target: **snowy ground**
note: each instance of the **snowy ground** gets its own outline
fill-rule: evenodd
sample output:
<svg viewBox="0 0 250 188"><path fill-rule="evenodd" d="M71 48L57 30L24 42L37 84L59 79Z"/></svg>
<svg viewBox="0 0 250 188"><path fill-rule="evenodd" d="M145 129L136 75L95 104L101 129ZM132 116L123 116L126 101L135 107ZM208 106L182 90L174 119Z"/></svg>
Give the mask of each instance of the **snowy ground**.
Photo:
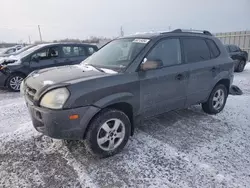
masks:
<svg viewBox="0 0 250 188"><path fill-rule="evenodd" d="M58 140L53 140L36 132L33 128L23 100L17 93L0 92L0 187L107 187L200 187L204 188L209 187L250 187L250 110L248 106L250 106L250 63L247 68L243 73L235 74L235 82L244 92L243 96L230 96L223 112L215 116L211 116L203 113L200 106L194 106L189 109L171 112L150 120L136 129L135 136L131 138L123 152L111 158L99 160L93 158L85 152L82 142L75 143L72 147L67 147Z"/></svg>

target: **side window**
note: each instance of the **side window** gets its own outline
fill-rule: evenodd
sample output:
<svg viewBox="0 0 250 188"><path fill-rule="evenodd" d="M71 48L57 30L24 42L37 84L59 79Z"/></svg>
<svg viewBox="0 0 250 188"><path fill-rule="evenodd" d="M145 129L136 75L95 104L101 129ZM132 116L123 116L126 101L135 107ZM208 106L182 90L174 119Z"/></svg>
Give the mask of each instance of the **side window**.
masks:
<svg viewBox="0 0 250 188"><path fill-rule="evenodd" d="M49 47L48 58L57 58L59 55L59 48L57 47L51 47L50 49Z"/></svg>
<svg viewBox="0 0 250 188"><path fill-rule="evenodd" d="M91 55L95 52L97 51L92 47L87 47L88 51L88 54Z"/></svg>
<svg viewBox="0 0 250 188"><path fill-rule="evenodd" d="M49 47L51 48L46 48L39 51L32 55L31 59L35 58L41 60L46 60L54 58L57 58L59 55L59 48L57 47Z"/></svg>
<svg viewBox="0 0 250 188"><path fill-rule="evenodd" d="M86 55L86 51L85 51L84 47L80 46L63 46L62 48L63 56L66 57L71 57L84 56Z"/></svg>
<svg viewBox="0 0 250 188"><path fill-rule="evenodd" d="M44 49L43 49L39 51L32 55L31 59L35 59L33 58L37 59L42 60L48 59L48 50L50 49L46 48Z"/></svg>
<svg viewBox="0 0 250 188"><path fill-rule="evenodd" d="M181 57L180 40L178 39L166 39L161 41L151 50L151 51L147 56L146 58L149 60L161 60L163 64L163 66L168 66L177 64L181 64Z"/></svg>
<svg viewBox="0 0 250 188"><path fill-rule="evenodd" d="M184 49L185 59L187 63L196 62L205 61L210 59L210 52L207 44L205 40L203 39L197 39L199 38L193 39L195 38L191 38L189 39L183 39L183 45Z"/></svg>
<svg viewBox="0 0 250 188"><path fill-rule="evenodd" d="M79 55L82 56L86 56L86 51L85 47L81 46L79 46Z"/></svg>
<svg viewBox="0 0 250 188"><path fill-rule="evenodd" d="M219 48L217 46L214 41L210 40L206 40L211 52L211 57L214 58L218 57L220 54Z"/></svg>

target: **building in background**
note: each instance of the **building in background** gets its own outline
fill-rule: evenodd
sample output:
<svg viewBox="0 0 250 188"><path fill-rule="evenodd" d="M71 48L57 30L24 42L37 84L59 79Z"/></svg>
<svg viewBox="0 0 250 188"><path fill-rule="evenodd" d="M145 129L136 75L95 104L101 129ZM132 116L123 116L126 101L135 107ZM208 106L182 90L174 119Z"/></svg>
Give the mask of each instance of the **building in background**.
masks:
<svg viewBox="0 0 250 188"><path fill-rule="evenodd" d="M233 44L238 46L243 50L248 52L249 55L250 53L250 31L237 31L239 32L235 32L217 33L213 34L223 42L221 43L228 44ZM250 59L250 54L249 56L249 61Z"/></svg>

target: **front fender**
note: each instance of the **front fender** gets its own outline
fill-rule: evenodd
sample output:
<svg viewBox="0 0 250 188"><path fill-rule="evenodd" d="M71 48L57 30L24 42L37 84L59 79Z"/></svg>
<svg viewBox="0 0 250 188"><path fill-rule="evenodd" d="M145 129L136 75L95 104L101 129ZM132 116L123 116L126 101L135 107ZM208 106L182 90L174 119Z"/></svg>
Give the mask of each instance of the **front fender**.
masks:
<svg viewBox="0 0 250 188"><path fill-rule="evenodd" d="M134 96L132 93L126 92L122 92L124 93L118 93L107 96L99 100L94 103L94 106L96 106L100 108L104 108L110 105L121 102L125 102L131 104L131 101Z"/></svg>

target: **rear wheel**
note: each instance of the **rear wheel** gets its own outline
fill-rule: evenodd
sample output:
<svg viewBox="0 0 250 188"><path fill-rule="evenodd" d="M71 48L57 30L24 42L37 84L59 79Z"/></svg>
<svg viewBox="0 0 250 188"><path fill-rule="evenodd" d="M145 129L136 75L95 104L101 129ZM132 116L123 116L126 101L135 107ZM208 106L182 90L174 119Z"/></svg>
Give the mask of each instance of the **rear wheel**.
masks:
<svg viewBox="0 0 250 188"><path fill-rule="evenodd" d="M227 99L228 93L227 89L226 89L225 85L219 84L220 85L216 85L212 91L208 99L205 103L202 104L202 107L203 111L209 114L216 114L223 110Z"/></svg>
<svg viewBox="0 0 250 188"><path fill-rule="evenodd" d="M86 147L90 153L94 155L102 158L111 156L119 152L123 149L127 142L129 138L131 131L131 125L130 121L128 117L124 112L114 109L105 109L99 114L94 119L91 123L88 131L86 136L86 140L85 143Z"/></svg>
<svg viewBox="0 0 250 188"><path fill-rule="evenodd" d="M23 82L24 76L20 74L12 74L8 79L6 83L6 85L10 91L12 91L16 92L20 91L20 87L22 80Z"/></svg>
<svg viewBox="0 0 250 188"><path fill-rule="evenodd" d="M237 72L243 72L244 68L245 68L246 62L243 60L241 60L238 65L236 71Z"/></svg>

